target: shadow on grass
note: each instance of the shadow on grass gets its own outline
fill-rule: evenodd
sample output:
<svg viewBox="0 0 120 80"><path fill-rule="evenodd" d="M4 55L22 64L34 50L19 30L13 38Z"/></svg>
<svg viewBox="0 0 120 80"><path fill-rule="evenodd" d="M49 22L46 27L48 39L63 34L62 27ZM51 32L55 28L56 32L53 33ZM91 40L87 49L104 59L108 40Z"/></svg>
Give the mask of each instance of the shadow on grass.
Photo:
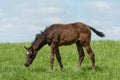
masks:
<svg viewBox="0 0 120 80"><path fill-rule="evenodd" d="M95 71L92 71L92 70L91 66L84 66L82 67L80 68L82 69L77 70L77 68L68 67L64 69L66 70L63 72L93 72ZM103 72L107 67L106 66L102 67L104 66L100 67L102 66L96 66L96 68L95 72L101 72Z"/></svg>
<svg viewBox="0 0 120 80"><path fill-rule="evenodd" d="M1 72L5 73L9 73L13 72L15 73L18 72L16 73L28 72L39 73L43 72L42 73L46 72L50 72L50 70L48 68L44 67L40 67L42 66L38 67L27 67L29 68L23 67L4 67L0 68L0 73L3 73ZM79 70L76 69L78 68L73 68L69 67L65 68L63 73L66 72L64 73L76 72L80 73L78 72L92 72L92 68L89 66L85 66L83 67ZM106 70L107 69L109 68L106 66L96 66L96 71L94 72L102 72ZM59 69L55 69L54 68L53 73L56 72L60 72L62 71L58 68Z"/></svg>
<svg viewBox="0 0 120 80"><path fill-rule="evenodd" d="M82 72L86 71L91 72L92 70L92 68L88 66L84 67L83 67L79 70L78 71L76 67L76 69L67 67L67 68L64 69L63 74L65 72L69 72L67 73L72 72ZM36 73L43 72L49 72L51 71L47 68L43 67L34 67L27 69L30 70L32 72L38 72ZM104 71L104 68L102 67L96 66L96 71L94 72L98 72L101 71L99 72ZM62 72L58 67L56 70L56 67L53 71L53 73L56 72Z"/></svg>
<svg viewBox="0 0 120 80"><path fill-rule="evenodd" d="M30 69L30 71L38 73L41 72L47 72L49 70L44 67L34 67Z"/></svg>
<svg viewBox="0 0 120 80"><path fill-rule="evenodd" d="M107 66L96 66L96 68L95 72L101 72L105 70L105 69L109 69L108 68ZM87 67L82 67L81 70L84 71L92 71L92 67L90 66L85 66Z"/></svg>

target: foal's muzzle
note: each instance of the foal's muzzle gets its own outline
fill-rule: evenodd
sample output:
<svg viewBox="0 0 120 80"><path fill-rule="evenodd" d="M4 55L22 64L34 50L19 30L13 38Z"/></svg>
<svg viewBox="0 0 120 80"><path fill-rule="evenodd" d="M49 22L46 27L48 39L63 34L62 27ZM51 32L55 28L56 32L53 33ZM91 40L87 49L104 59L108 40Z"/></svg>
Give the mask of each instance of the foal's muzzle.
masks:
<svg viewBox="0 0 120 80"><path fill-rule="evenodd" d="M25 63L25 65L24 63L25 67L29 67L29 64Z"/></svg>

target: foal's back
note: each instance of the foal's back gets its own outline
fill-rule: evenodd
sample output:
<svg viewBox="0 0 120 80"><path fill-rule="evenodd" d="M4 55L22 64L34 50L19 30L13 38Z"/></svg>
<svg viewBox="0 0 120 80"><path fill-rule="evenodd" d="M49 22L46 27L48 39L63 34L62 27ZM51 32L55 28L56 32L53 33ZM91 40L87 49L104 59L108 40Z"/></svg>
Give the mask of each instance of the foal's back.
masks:
<svg viewBox="0 0 120 80"><path fill-rule="evenodd" d="M58 44L59 45L68 45L74 43L79 40L80 41L84 41L89 38L90 38L91 34L91 32L89 26L85 24L78 22L74 23L68 24L54 24L49 27L46 31L47 32L47 36L48 42L50 39L50 42L54 42Z"/></svg>

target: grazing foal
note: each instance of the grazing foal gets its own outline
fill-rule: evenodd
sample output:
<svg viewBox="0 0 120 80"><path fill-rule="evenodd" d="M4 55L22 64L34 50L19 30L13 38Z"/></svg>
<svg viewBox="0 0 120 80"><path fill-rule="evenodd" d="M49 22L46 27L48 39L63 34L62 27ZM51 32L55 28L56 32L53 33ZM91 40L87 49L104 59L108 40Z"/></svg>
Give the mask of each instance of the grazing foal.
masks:
<svg viewBox="0 0 120 80"><path fill-rule="evenodd" d="M91 37L91 30L97 34L98 36L103 37L104 37L104 33L101 32L85 24L80 22L75 22L77 23L63 24L54 24L49 27L43 32L41 34L37 34L36 37L35 41L32 44L29 48L25 47L25 48L27 51L25 66L28 67L33 61L36 56L37 52L46 44L47 44L51 47L50 58L50 68L51 72L53 70L54 56L55 54L56 56L56 57L59 63L60 67L60 68L63 72L63 65L60 54L59 50L59 46L64 45L69 45L75 43L76 43L77 48L79 57L78 69L79 69L81 65L84 58L84 54L83 47L85 48L90 57L90 59L92 63L92 70L95 70L95 61L94 56L95 56L93 51L92 50L90 45Z"/></svg>

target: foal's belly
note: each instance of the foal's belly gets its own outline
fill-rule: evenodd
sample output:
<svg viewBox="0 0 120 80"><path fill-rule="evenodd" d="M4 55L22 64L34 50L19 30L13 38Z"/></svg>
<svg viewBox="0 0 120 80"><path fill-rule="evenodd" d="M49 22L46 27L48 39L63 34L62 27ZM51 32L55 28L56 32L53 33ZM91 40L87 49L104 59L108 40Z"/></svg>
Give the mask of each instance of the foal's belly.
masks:
<svg viewBox="0 0 120 80"><path fill-rule="evenodd" d="M76 43L77 40L75 39L62 39L64 40L60 40L58 44L61 45L69 45L75 43Z"/></svg>
<svg viewBox="0 0 120 80"><path fill-rule="evenodd" d="M59 39L59 44L62 45L68 45L72 44L76 42L78 38L77 34L76 34L73 32L69 33L64 34L66 33L63 34L61 33L62 34Z"/></svg>

